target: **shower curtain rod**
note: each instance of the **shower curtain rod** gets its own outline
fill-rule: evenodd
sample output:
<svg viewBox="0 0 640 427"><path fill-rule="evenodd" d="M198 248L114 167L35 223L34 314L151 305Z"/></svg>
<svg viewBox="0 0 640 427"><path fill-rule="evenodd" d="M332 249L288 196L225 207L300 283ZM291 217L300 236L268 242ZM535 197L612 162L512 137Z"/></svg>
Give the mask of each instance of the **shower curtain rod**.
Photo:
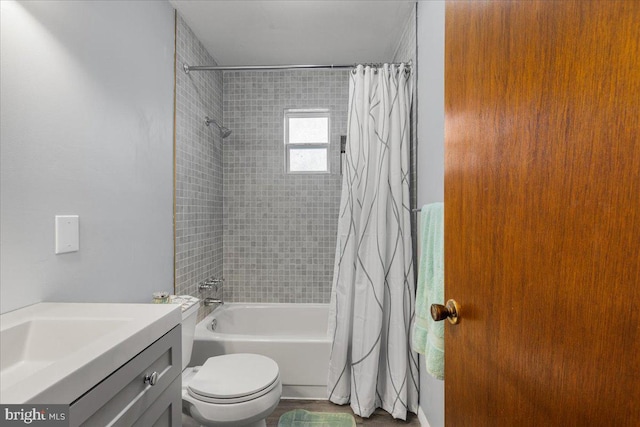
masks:
<svg viewBox="0 0 640 427"><path fill-rule="evenodd" d="M252 65L230 66L194 66L183 63L183 69L186 74L192 71L231 71L270 70L302 69L354 69L358 64L340 65L329 64L327 65ZM366 63L365 65L376 66L378 67L384 65L381 63ZM408 61L406 64L410 69L412 65L412 61ZM401 65L397 63L392 64L393 65Z"/></svg>

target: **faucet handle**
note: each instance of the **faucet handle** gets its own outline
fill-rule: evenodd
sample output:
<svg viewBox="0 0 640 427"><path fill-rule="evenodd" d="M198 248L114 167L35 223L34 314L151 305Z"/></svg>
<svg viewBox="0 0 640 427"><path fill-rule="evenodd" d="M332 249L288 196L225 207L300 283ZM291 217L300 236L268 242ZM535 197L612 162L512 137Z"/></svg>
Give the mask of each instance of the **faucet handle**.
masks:
<svg viewBox="0 0 640 427"><path fill-rule="evenodd" d="M203 291L210 290L215 287L217 291L217 289L224 283L224 278L212 278L205 279L203 282L198 285L198 289L202 292Z"/></svg>

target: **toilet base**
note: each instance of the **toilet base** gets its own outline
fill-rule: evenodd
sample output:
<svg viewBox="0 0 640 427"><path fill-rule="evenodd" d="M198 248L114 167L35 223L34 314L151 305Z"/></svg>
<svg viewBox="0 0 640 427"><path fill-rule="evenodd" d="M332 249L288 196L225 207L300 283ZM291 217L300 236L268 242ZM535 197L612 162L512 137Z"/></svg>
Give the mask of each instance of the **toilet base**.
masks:
<svg viewBox="0 0 640 427"><path fill-rule="evenodd" d="M278 404L280 399L282 388L280 381L278 380L275 387L267 393L253 400L245 402L232 404L212 404L200 401L189 395L188 391L183 388L182 403L182 413L192 419L195 424L182 424L189 427L203 425L207 427L266 427L266 418L274 411Z"/></svg>

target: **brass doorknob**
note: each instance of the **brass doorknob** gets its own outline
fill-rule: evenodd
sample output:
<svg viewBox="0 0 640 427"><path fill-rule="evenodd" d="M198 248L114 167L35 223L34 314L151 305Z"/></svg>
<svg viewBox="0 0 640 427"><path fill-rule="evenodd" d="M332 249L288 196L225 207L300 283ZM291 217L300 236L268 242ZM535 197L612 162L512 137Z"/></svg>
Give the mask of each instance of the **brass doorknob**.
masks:
<svg viewBox="0 0 640 427"><path fill-rule="evenodd" d="M451 324L457 324L459 321L459 312L460 312L458 303L455 300L451 299L446 302L446 305L436 304L432 304L430 309L432 317L434 321L441 321L447 318Z"/></svg>

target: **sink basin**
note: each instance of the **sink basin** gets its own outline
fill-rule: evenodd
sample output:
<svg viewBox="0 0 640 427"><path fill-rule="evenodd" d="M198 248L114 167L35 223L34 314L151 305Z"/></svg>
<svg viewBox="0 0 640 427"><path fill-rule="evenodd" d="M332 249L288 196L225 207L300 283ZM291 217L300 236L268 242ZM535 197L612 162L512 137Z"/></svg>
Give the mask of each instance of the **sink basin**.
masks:
<svg viewBox="0 0 640 427"><path fill-rule="evenodd" d="M36 372L69 355L123 326L133 319L112 318L114 319L84 318L72 319L40 318L20 323L1 332L0 337L0 382L3 388L14 384L32 373Z"/></svg>
<svg viewBox="0 0 640 427"><path fill-rule="evenodd" d="M94 385L182 321L179 306L164 304L111 304L41 303L0 316L0 403L71 403Z"/></svg>

